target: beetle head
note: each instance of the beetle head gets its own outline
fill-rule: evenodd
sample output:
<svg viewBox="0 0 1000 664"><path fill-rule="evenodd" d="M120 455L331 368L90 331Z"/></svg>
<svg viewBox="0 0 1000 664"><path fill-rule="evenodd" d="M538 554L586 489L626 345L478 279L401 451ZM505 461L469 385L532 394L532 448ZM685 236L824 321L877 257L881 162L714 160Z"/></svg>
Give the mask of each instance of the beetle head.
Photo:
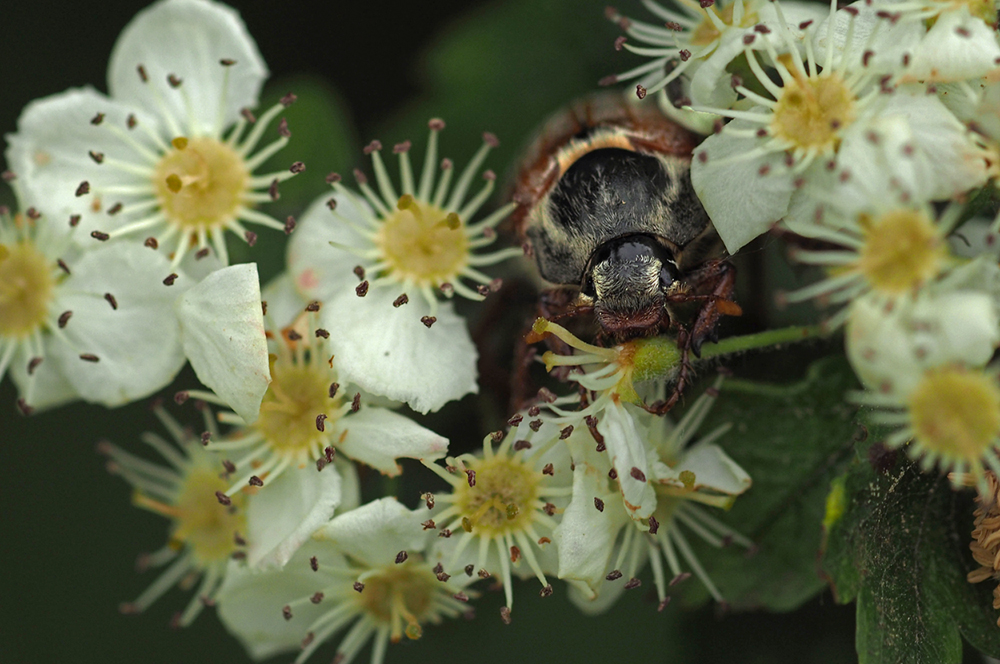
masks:
<svg viewBox="0 0 1000 664"><path fill-rule="evenodd" d="M650 235L629 235L611 240L600 246L591 257L585 275L581 293L593 300L595 315L602 328L618 339L657 334L667 320L666 293L680 277L673 252Z"/></svg>

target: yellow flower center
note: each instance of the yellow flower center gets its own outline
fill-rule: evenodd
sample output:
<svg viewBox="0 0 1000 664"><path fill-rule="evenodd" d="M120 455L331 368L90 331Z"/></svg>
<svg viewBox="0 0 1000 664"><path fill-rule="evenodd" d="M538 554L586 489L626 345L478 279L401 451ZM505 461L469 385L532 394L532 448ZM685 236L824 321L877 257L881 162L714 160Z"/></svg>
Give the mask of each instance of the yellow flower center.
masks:
<svg viewBox="0 0 1000 664"><path fill-rule="evenodd" d="M995 445L1000 434L1000 389L993 378L982 373L971 372L956 368L948 368L928 373L910 395L908 405L915 437L921 448L953 461L977 462L987 450Z"/></svg>
<svg viewBox="0 0 1000 664"><path fill-rule="evenodd" d="M865 238L865 243L860 252L857 267L875 290L890 294L900 294L915 288L938 273L947 251L939 236L931 219L920 211L909 209L897 209L881 215L875 220L863 215L859 219Z"/></svg>
<svg viewBox="0 0 1000 664"><path fill-rule="evenodd" d="M727 26L733 26L735 2L731 2L720 10L718 2L705 10L706 13L704 17L691 33L691 44L695 46L705 46L718 41L721 35L716 25L708 16L707 12L712 12ZM755 12L745 12L740 22L740 27L749 27L758 23L760 19ZM687 3L698 11L702 11L700 5L695 2Z"/></svg>
<svg viewBox="0 0 1000 664"><path fill-rule="evenodd" d="M319 430L317 426L317 416L322 414L328 417L324 424L324 429L336 422L342 411L340 407L344 399L339 391L332 399L330 395L331 383L336 377L325 361L293 362L291 355L278 358L272 357L271 370L272 380L263 398L259 417L253 426L276 452L302 456L321 450L327 443L329 434Z"/></svg>
<svg viewBox="0 0 1000 664"><path fill-rule="evenodd" d="M981 19L988 25L994 25L997 21L997 10L993 0L936 0L936 5L938 6L941 13L956 11L963 7L967 7L970 15ZM934 22L938 17L934 17Z"/></svg>
<svg viewBox="0 0 1000 664"><path fill-rule="evenodd" d="M236 218L250 183L250 174L243 159L232 147L212 137L185 138L177 137L171 143L173 148L161 158L154 171L153 182L160 205L169 222L187 231L218 227Z"/></svg>
<svg viewBox="0 0 1000 664"><path fill-rule="evenodd" d="M229 486L214 466L206 463L193 466L182 480L177 497L172 504L165 504L140 493L136 494L133 499L136 504L173 520L172 545L179 548L187 545L194 556L197 566L203 568L212 563L226 560L238 550L236 535L246 535L246 522L243 509L243 496L237 493L231 497L231 506L221 506L215 496L216 492L224 492Z"/></svg>
<svg viewBox="0 0 1000 664"><path fill-rule="evenodd" d="M445 587L425 565L409 560L399 565L394 565L364 579L364 590L356 597L363 611L377 622L391 627L391 641L398 642L404 633L409 639L419 639L422 634L420 623L429 619L434 620L433 601L435 592L440 592ZM403 621L407 626L402 630Z"/></svg>
<svg viewBox="0 0 1000 664"><path fill-rule="evenodd" d="M467 482L459 484L455 490L456 497L455 504L461 515L463 528L488 538L524 530L530 526L535 505L539 497L539 484L542 478L541 473L531 469L517 457L498 456L486 459L478 459L467 463L468 468L475 471L475 486L469 486Z"/></svg>
<svg viewBox="0 0 1000 664"><path fill-rule="evenodd" d="M469 242L458 215L453 212L447 213L437 206L418 200L408 194L399 198L396 210L386 218L374 241L388 265L387 272L402 281L410 281L420 286L438 286L447 282L453 282L467 265L470 254Z"/></svg>
<svg viewBox="0 0 1000 664"><path fill-rule="evenodd" d="M51 262L30 243L22 242L12 246L0 245L0 337L20 339L29 336L43 325L46 319L55 284L51 269Z"/></svg>
<svg viewBox="0 0 1000 664"><path fill-rule="evenodd" d="M796 149L832 152L839 146L839 131L852 123L855 117L855 98L840 75L836 73L814 77L805 77L793 67L788 67L795 77L785 82L782 92L774 109L770 127L772 135L782 139Z"/></svg>

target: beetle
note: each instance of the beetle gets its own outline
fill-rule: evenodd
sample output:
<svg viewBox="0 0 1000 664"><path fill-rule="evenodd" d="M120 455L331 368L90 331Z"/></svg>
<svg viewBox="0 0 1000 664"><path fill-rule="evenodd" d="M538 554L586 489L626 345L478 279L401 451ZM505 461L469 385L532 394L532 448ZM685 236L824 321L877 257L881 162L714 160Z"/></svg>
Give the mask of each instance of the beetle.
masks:
<svg viewBox="0 0 1000 664"><path fill-rule="evenodd" d="M602 94L581 100L548 122L529 151L514 182L512 224L527 253L533 256L541 278L553 286L541 292L539 311L545 317L592 312L603 337L617 343L674 329L684 358L675 393L656 412L665 412L675 403L690 372L687 352L699 353L703 341L715 338L719 316L742 313L733 299L735 274L713 225L692 187L690 176L691 155L700 138L664 116L648 104L631 104L618 94ZM693 322L681 321L678 309L695 308Z"/></svg>

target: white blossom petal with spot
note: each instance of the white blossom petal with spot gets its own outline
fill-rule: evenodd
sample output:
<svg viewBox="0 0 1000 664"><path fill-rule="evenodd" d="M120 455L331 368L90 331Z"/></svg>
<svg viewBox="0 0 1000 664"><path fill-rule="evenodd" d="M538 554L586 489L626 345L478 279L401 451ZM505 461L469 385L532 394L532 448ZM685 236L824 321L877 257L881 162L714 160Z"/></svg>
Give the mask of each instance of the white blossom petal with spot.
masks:
<svg viewBox="0 0 1000 664"><path fill-rule="evenodd" d="M247 500L248 556L247 563L252 569L283 568L295 553L317 530L331 519L342 500L341 481L338 464L328 464L319 472L313 463L303 467L288 469L272 482L267 482L267 491L259 491Z"/></svg>
<svg viewBox="0 0 1000 664"><path fill-rule="evenodd" d="M163 115L154 99L158 96L174 118L192 118L201 134L216 131L236 120L241 109L254 107L268 72L261 55L238 13L224 4L202 0L163 0L139 12L123 30L111 54L108 73L108 87L112 97L145 108L150 114ZM175 90L166 80L171 74L182 80L181 86ZM149 80L144 83L136 70L142 64ZM227 67L220 64L223 59L236 61ZM146 86L155 88L157 94L152 96ZM224 97L218 93L224 89L228 92Z"/></svg>
<svg viewBox="0 0 1000 664"><path fill-rule="evenodd" d="M450 401L478 391L476 363L478 355L463 319L455 313L451 302L440 303L435 314L436 321L428 328L420 319L431 314L430 307L422 298L414 297L405 305L395 308L392 303L399 294L385 288L372 288L363 299L351 293L324 304L321 313L324 326L331 334L329 341L336 355L338 367L345 379L371 393L406 403L417 412L425 413L437 410Z"/></svg>
<svg viewBox="0 0 1000 664"><path fill-rule="evenodd" d="M428 537L422 526L423 515L408 509L393 497L386 497L374 501L336 517L316 533L316 538L332 542L339 550L368 567L381 567L393 562L401 552L421 552L426 544Z"/></svg>
<svg viewBox="0 0 1000 664"><path fill-rule="evenodd" d="M112 243L81 253L79 259L68 263L72 274L58 287L52 311L72 311L72 315L60 334L61 338L48 345L53 357L62 364L62 371L83 400L114 407L145 397L170 383L184 363L179 328L172 307L178 291L161 283L168 264L164 257L139 245L130 243ZM116 309L103 299L108 292L116 299ZM80 360L80 354L97 356L97 362Z"/></svg>
<svg viewBox="0 0 1000 664"><path fill-rule="evenodd" d="M257 419L261 402L271 380L260 293L256 265L251 263L231 266L215 272L178 298L175 306L180 323L184 350L201 382L211 389L249 424Z"/></svg>
<svg viewBox="0 0 1000 664"><path fill-rule="evenodd" d="M402 470L396 462L397 458L409 458L434 460L447 454L448 440L418 424L409 418L386 409L375 407L363 407L360 411L343 418L338 424L343 430L343 439L337 446L348 458L366 464L389 476L399 475Z"/></svg>
<svg viewBox="0 0 1000 664"><path fill-rule="evenodd" d="M738 119L729 123L722 133L708 137L695 152L691 168L692 184L730 254L766 231L786 214L794 187L793 178L784 174L783 153L778 152L751 158L743 157L757 146L758 140L752 137L736 137L730 131L756 129L758 125Z"/></svg>

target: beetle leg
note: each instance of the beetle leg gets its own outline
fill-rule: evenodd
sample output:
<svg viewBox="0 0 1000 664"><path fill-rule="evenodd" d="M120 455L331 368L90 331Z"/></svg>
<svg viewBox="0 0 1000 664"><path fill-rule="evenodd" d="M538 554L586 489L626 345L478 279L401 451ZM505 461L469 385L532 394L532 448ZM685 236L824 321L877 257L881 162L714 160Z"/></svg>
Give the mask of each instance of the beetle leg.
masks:
<svg viewBox="0 0 1000 664"><path fill-rule="evenodd" d="M709 294L695 295L688 293L678 293L675 297L676 301L687 302L698 300L703 302L698 311L697 316L691 328L690 350L699 358L701 346L707 340L717 341L717 322L722 315L737 316L742 315L742 310L733 299L735 288L735 266L723 260L714 260L709 262L701 269L689 275L694 283L692 290L698 290L702 287L710 286Z"/></svg>

